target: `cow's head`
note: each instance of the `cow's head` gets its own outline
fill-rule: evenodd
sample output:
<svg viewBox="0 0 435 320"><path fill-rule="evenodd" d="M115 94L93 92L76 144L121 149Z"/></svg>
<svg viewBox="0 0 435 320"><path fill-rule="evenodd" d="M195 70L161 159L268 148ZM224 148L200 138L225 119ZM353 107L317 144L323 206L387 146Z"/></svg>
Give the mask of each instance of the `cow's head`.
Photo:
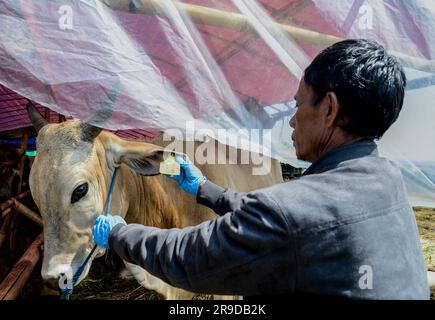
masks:
<svg viewBox="0 0 435 320"><path fill-rule="evenodd" d="M160 147L142 142L125 141L110 133L77 120L72 120L57 124L48 124L32 106L28 106L28 112L34 126L38 130L37 153L30 175L30 187L32 195L41 213L44 225L44 254L42 270L42 277L50 288L59 288L59 279L71 276L83 262L93 246L92 228L97 216L103 214L111 178L115 169L123 163L142 175L155 175L159 173L159 164L163 159L164 150ZM110 211L124 216L129 204L121 200L127 197L122 190L119 174ZM79 282L87 276L92 258L80 278ZM105 252L100 248L95 254L99 256Z"/></svg>

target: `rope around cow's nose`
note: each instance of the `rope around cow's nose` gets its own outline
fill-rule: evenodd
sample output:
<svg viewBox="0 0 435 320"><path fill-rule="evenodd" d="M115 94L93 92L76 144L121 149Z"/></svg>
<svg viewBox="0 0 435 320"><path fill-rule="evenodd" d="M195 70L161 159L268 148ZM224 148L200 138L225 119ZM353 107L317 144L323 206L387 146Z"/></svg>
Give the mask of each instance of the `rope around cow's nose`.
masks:
<svg viewBox="0 0 435 320"><path fill-rule="evenodd" d="M72 281L72 286L69 288L61 289L62 294L61 299L64 300L70 300L72 295L74 286L76 285L78 280L83 272L85 267L94 253L98 246L96 243L90 252L87 256L85 260L77 270L73 276ZM105 213L103 213L107 216L109 214L110 206L112 199L113 192L115 184L116 176L118 168L116 168L113 174L111 182L107 200L105 208Z"/></svg>

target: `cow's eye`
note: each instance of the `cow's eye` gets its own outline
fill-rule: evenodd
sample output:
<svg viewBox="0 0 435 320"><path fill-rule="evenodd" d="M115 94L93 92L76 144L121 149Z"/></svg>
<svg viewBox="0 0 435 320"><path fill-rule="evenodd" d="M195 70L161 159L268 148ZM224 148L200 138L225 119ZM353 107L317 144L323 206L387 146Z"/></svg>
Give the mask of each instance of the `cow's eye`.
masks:
<svg viewBox="0 0 435 320"><path fill-rule="evenodd" d="M84 183L76 188L73 192L71 198L71 204L72 204L78 201L83 197L85 196L88 190L88 183Z"/></svg>

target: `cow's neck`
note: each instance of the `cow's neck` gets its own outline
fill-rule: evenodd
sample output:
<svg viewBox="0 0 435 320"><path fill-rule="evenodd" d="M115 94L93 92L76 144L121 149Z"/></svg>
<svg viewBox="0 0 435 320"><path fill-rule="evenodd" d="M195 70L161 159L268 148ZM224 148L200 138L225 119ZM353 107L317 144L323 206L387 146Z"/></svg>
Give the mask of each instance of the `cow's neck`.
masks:
<svg viewBox="0 0 435 320"><path fill-rule="evenodd" d="M136 223L163 228L173 228L180 227L180 223L179 214L169 196L167 191L162 184L162 177L144 177L138 175L123 164L120 171L121 186L121 202L124 202L124 211L127 205L126 220L130 223Z"/></svg>
<svg viewBox="0 0 435 320"><path fill-rule="evenodd" d="M127 222L141 224L163 228L177 228L181 225L178 211L174 205L170 198L171 190L162 186L168 178L162 177L144 177L137 174L125 165L122 165L118 171L110 211L113 214L119 214L125 218ZM106 157L106 151L102 143L101 144L97 138L94 143L97 156L100 162L97 171L101 171L97 175L102 193L102 202L106 203L108 195L109 187L114 171L107 168L111 167Z"/></svg>

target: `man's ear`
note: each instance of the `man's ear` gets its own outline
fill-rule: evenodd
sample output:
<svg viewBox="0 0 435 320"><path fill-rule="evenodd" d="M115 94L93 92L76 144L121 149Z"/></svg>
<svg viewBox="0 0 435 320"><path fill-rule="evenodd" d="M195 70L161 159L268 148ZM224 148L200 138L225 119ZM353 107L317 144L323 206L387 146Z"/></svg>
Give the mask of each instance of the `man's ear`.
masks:
<svg viewBox="0 0 435 320"><path fill-rule="evenodd" d="M103 143L106 150L106 155L109 165L113 165L114 167L118 167L123 163L125 164L140 175L151 176L160 174L160 163L165 160L168 153L162 147L144 142L124 140L113 134L106 133L101 135L101 140Z"/></svg>
<svg viewBox="0 0 435 320"><path fill-rule="evenodd" d="M327 108L326 121L327 126L330 127L336 124L340 126L345 125L344 120L345 119L341 119L340 114L340 107L337 96L334 92L328 92L326 96L326 100L328 105Z"/></svg>

